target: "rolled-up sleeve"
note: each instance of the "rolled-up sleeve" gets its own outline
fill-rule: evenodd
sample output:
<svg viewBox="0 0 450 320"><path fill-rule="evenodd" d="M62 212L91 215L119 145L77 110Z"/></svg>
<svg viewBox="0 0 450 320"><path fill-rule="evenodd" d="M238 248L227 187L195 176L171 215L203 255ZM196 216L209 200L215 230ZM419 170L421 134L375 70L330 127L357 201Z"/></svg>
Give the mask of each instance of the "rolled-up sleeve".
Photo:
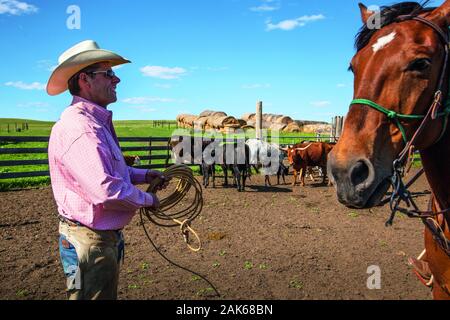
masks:
<svg viewBox="0 0 450 320"><path fill-rule="evenodd" d="M153 205L153 200L152 196L136 188L132 183L127 181L124 177L118 176L113 167L113 156L108 145L101 139L101 135L87 132L74 141L63 157L63 161L79 187L79 191L88 199L84 199L95 205L103 205L105 209L114 210L119 210L134 211L142 207L147 207ZM141 181L142 177L142 170L138 172L133 172L133 175L130 174L130 180Z"/></svg>

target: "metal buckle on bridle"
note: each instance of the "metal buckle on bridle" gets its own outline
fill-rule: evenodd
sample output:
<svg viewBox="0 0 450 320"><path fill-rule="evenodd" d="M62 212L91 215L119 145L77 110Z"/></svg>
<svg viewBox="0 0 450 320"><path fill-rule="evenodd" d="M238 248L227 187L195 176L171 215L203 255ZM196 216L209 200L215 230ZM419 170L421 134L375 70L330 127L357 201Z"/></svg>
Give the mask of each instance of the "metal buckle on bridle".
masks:
<svg viewBox="0 0 450 320"><path fill-rule="evenodd" d="M440 108L442 101L442 92L441 90L437 90L435 94L433 103L431 107L432 108L431 119L434 120L438 117L438 112Z"/></svg>

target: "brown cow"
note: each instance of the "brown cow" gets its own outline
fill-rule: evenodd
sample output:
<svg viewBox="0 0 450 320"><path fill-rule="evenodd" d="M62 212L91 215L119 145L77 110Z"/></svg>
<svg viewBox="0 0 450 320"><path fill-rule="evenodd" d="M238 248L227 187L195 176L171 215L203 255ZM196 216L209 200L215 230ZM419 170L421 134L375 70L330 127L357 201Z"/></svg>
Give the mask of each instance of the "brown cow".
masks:
<svg viewBox="0 0 450 320"><path fill-rule="evenodd" d="M325 183L327 172L327 161L328 153L332 150L333 144L322 142L311 142L309 143L305 143L297 144L287 150L289 163L292 165L294 172L294 180L292 185L295 186L297 182L297 175L300 174L300 181L301 185L305 186L304 178L306 173L307 166L308 167L318 166L322 168L323 175L323 179L322 183Z"/></svg>

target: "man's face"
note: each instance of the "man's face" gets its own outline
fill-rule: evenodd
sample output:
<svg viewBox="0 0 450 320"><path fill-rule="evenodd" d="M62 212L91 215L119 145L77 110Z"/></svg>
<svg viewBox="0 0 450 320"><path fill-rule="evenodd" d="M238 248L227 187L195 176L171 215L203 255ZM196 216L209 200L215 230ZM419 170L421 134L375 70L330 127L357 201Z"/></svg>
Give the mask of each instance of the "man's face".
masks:
<svg viewBox="0 0 450 320"><path fill-rule="evenodd" d="M116 91L116 87L120 80L117 76L109 77L106 73L100 72L103 71L111 70L111 65L108 63L102 63L100 67L96 70L94 74L91 74L88 81L90 85L89 92L91 99L91 101L101 106L105 107L111 103L117 101Z"/></svg>

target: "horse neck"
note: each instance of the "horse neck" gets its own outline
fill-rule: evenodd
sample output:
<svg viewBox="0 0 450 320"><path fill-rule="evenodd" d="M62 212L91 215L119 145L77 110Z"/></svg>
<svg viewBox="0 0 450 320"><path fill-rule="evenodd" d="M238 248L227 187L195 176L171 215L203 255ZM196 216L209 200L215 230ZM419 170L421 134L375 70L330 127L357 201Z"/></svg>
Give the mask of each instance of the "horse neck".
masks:
<svg viewBox="0 0 450 320"><path fill-rule="evenodd" d="M423 166L426 175L434 196L442 210L446 209L450 207L450 190L449 186L450 180L450 125L448 125L446 131L441 140L432 146L420 152Z"/></svg>

